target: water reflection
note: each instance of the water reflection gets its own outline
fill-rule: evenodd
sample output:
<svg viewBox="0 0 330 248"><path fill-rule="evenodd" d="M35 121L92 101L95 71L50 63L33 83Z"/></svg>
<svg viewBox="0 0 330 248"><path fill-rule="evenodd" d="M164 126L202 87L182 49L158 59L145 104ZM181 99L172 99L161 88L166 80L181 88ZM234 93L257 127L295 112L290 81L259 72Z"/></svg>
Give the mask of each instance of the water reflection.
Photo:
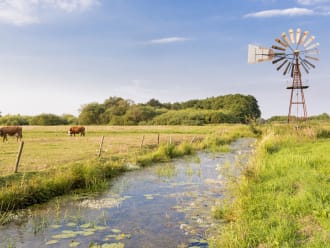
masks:
<svg viewBox="0 0 330 248"><path fill-rule="evenodd" d="M113 180L108 192L95 196L80 196L56 200L36 210L25 212L24 218L17 222L0 228L0 247L139 247L209 247L206 240L218 223L211 216L211 209L224 194L222 170L225 166L233 163L237 157L250 152L253 139L243 139L232 144L232 152L215 156L211 154L202 153L198 154L198 159L182 159L169 163L161 164L149 167L142 170L135 170Z"/></svg>

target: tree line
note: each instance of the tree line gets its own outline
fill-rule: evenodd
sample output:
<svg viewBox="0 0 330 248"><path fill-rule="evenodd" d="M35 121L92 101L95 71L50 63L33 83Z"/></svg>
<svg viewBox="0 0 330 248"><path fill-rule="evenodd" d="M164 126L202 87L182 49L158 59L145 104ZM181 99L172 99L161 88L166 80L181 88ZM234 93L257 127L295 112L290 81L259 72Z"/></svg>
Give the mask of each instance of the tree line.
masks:
<svg viewBox="0 0 330 248"><path fill-rule="evenodd" d="M247 123L252 120L260 119L261 113L257 101L252 95L231 94L229 95L190 100L182 102L166 103L162 103L158 100L154 98L145 103L135 103L131 100L118 97L110 97L102 103L94 102L82 105L78 117L68 114L60 116L52 114L42 114L34 116L8 115L0 116L0 125L66 125L71 124L94 125L199 125L225 123Z"/></svg>
<svg viewBox="0 0 330 248"><path fill-rule="evenodd" d="M256 99L252 95L231 94L222 96L212 97L204 99L195 99L182 102L166 103L162 103L158 100L154 98L145 103L135 103L131 100L118 97L110 97L102 103L94 102L82 105L78 117L70 114L57 115L44 113L34 116L10 115L1 116L0 111L0 125L73 125L77 124L86 125L199 125L225 123L246 123L260 119L261 113ZM266 121L268 122L287 122L287 116L273 116ZM308 117L311 120L330 120L330 116L326 113L320 115Z"/></svg>
<svg viewBox="0 0 330 248"><path fill-rule="evenodd" d="M114 125L198 125L222 123L246 123L250 120L259 118L261 114L257 101L252 95L247 96L239 94L228 95L215 97L198 100L198 99L172 103L162 103L156 99L150 99L149 102L136 104L133 101L124 99L120 97L110 97L102 103L90 103L82 106L78 119L79 123L88 125L97 124L103 125L107 124Z"/></svg>

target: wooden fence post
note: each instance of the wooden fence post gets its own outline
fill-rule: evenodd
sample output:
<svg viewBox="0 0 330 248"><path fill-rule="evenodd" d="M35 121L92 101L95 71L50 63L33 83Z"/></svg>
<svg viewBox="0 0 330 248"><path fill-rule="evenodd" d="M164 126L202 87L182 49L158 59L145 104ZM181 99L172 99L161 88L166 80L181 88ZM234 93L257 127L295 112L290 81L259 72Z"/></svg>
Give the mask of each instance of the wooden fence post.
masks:
<svg viewBox="0 0 330 248"><path fill-rule="evenodd" d="M24 141L21 141L20 144L18 153L16 161L15 172L16 174L18 171L18 169L20 160L24 145Z"/></svg>
<svg viewBox="0 0 330 248"><path fill-rule="evenodd" d="M144 141L145 136L143 135L140 147L142 150L142 148Z"/></svg>
<svg viewBox="0 0 330 248"><path fill-rule="evenodd" d="M103 143L104 139L104 136L102 136L99 148L98 157L100 157L102 152Z"/></svg>
<svg viewBox="0 0 330 248"><path fill-rule="evenodd" d="M158 133L157 143L159 147L160 139L160 133Z"/></svg>

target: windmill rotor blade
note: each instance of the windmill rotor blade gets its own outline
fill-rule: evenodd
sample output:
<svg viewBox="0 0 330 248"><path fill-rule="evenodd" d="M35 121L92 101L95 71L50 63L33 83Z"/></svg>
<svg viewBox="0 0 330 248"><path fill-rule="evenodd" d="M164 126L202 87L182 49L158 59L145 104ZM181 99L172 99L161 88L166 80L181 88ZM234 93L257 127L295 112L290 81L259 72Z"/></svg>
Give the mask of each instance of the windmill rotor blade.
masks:
<svg viewBox="0 0 330 248"><path fill-rule="evenodd" d="M309 73L309 72L304 62L302 61L301 60L301 64L307 74Z"/></svg>
<svg viewBox="0 0 330 248"><path fill-rule="evenodd" d="M318 49L316 47L315 49L307 50L302 51L306 54L319 54L320 53Z"/></svg>
<svg viewBox="0 0 330 248"><path fill-rule="evenodd" d="M315 38L315 36L313 36L309 37L309 39L304 43L304 47L308 46L308 44L310 44Z"/></svg>
<svg viewBox="0 0 330 248"><path fill-rule="evenodd" d="M290 46L291 43L285 32L284 31L281 35L287 44Z"/></svg>
<svg viewBox="0 0 330 248"><path fill-rule="evenodd" d="M278 38L276 38L275 41L286 48L290 45L288 44L284 41Z"/></svg>
<svg viewBox="0 0 330 248"><path fill-rule="evenodd" d="M301 31L299 27L296 31L296 44L299 44L301 36Z"/></svg>
<svg viewBox="0 0 330 248"><path fill-rule="evenodd" d="M304 64L308 70L311 70L311 68L308 64L303 61L301 62L304 63Z"/></svg>
<svg viewBox="0 0 330 248"><path fill-rule="evenodd" d="M272 64L275 64L282 60L286 58L284 55L283 57L281 57L272 61Z"/></svg>
<svg viewBox="0 0 330 248"><path fill-rule="evenodd" d="M304 31L303 35L300 40L299 43L299 44L304 45L304 42L309 33L308 31Z"/></svg>
<svg viewBox="0 0 330 248"><path fill-rule="evenodd" d="M316 43L315 43L306 48L305 50L310 50L320 45L319 44L318 42Z"/></svg>
<svg viewBox="0 0 330 248"><path fill-rule="evenodd" d="M288 61L287 58L281 65L276 68L278 72Z"/></svg>
<svg viewBox="0 0 330 248"><path fill-rule="evenodd" d="M286 67L283 73L284 77L286 75L288 71L290 66L291 66L291 64L293 63L289 62Z"/></svg>
<svg viewBox="0 0 330 248"><path fill-rule="evenodd" d="M272 45L272 48L278 50L285 51L286 49L282 47L274 45Z"/></svg>
<svg viewBox="0 0 330 248"><path fill-rule="evenodd" d="M301 64L304 64L307 69L309 70L312 68L307 64L306 63L304 60L305 59L303 59L300 57L299 57Z"/></svg>
<svg viewBox="0 0 330 248"><path fill-rule="evenodd" d="M305 58L311 59L317 61L319 61L319 58L314 57L306 55Z"/></svg>
<svg viewBox="0 0 330 248"><path fill-rule="evenodd" d="M295 42L294 36L294 32L293 29L289 29L289 34L291 43L294 44Z"/></svg>
<svg viewBox="0 0 330 248"><path fill-rule="evenodd" d="M317 67L306 59L302 60L307 64L313 68Z"/></svg>
<svg viewBox="0 0 330 248"><path fill-rule="evenodd" d="M274 56L278 57L279 56L285 56L287 54L285 53L274 53Z"/></svg>

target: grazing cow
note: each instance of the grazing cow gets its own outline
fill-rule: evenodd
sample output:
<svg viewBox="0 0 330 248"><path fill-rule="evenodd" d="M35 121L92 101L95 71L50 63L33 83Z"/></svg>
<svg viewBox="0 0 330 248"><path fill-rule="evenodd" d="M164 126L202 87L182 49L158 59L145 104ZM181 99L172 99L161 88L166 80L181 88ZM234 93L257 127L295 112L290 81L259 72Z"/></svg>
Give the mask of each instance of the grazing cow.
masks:
<svg viewBox="0 0 330 248"><path fill-rule="evenodd" d="M8 126L0 128L0 137L3 137L3 142L8 141L7 135L8 136L16 136L18 143L18 139L22 140L22 128L18 126Z"/></svg>
<svg viewBox="0 0 330 248"><path fill-rule="evenodd" d="M85 127L81 126L73 126L72 128L71 126L68 132L68 133L70 136L74 135L75 137L75 135L80 133L80 136L85 136Z"/></svg>

